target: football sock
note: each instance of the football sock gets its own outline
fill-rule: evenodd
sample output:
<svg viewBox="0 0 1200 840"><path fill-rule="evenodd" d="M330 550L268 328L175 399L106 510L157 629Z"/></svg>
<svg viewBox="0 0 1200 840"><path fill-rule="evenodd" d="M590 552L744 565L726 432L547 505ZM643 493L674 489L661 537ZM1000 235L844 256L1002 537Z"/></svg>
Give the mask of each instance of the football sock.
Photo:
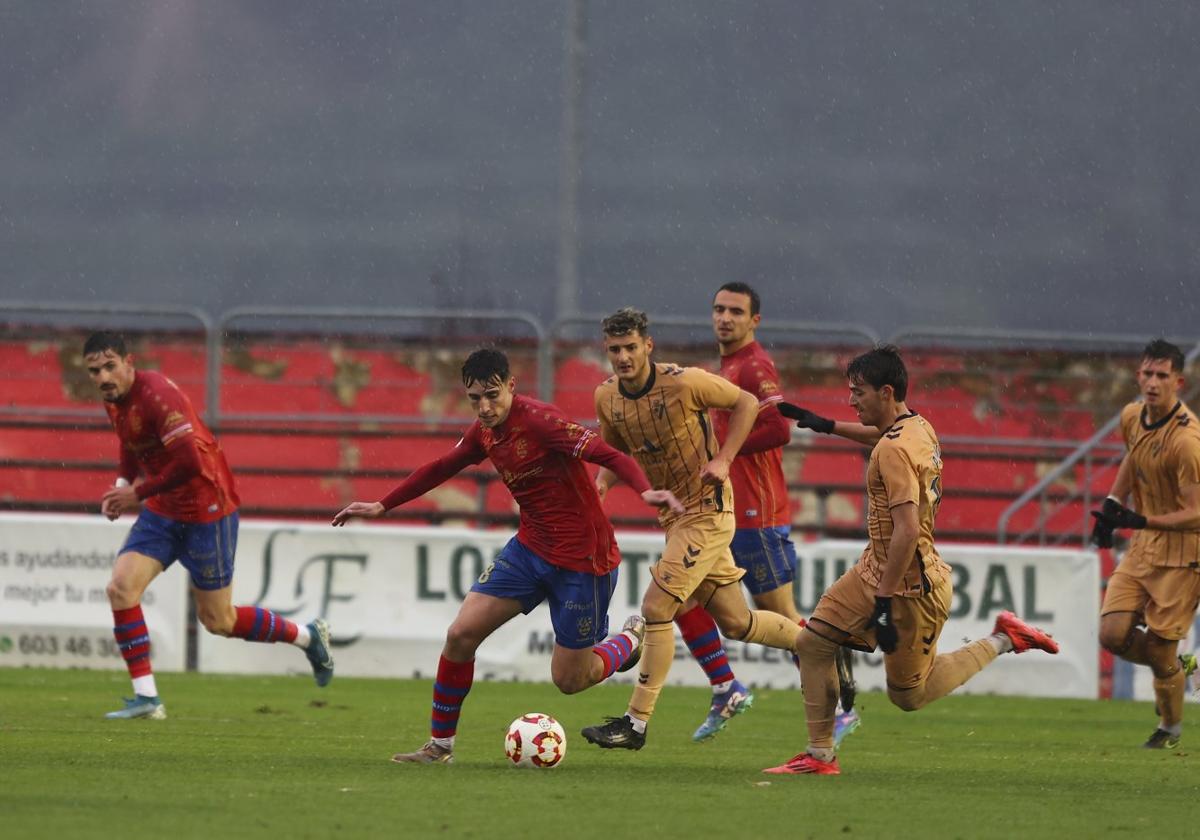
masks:
<svg viewBox="0 0 1200 840"><path fill-rule="evenodd" d="M750 610L750 626L741 641L760 644L771 647L790 651L794 650L803 628L795 622L780 614L765 610Z"/></svg>
<svg viewBox="0 0 1200 840"><path fill-rule="evenodd" d="M1171 731L1170 727L1179 725L1182 721L1185 690L1185 678L1182 669L1176 664L1176 671L1168 677L1164 678L1154 677L1153 686L1158 709L1161 716L1162 728Z"/></svg>
<svg viewBox="0 0 1200 840"><path fill-rule="evenodd" d="M1004 653L1011 652L1014 648L1011 638L1005 634L1001 633L997 633L986 638L992 645L998 655Z"/></svg>
<svg viewBox="0 0 1200 840"><path fill-rule="evenodd" d="M674 624L670 621L663 622L647 622L640 663L638 680L631 697L627 713L629 717L647 721L652 715L659 695L668 675L674 656Z"/></svg>
<svg viewBox="0 0 1200 840"><path fill-rule="evenodd" d="M308 648L311 643L311 634L307 625L296 623L296 635L291 643L296 646L304 649Z"/></svg>
<svg viewBox="0 0 1200 840"><path fill-rule="evenodd" d="M814 632L801 631L796 643L796 650L798 654L807 728L809 735L809 753L817 757L815 750L828 750L832 754L835 723L835 712L838 700L839 682L836 670L835 657L838 645ZM794 628L798 628L794 623L788 622Z"/></svg>
<svg viewBox="0 0 1200 840"><path fill-rule="evenodd" d="M837 754L833 748L827 748L817 747L810 744L806 749L809 755L821 762L828 763L832 762Z"/></svg>
<svg viewBox="0 0 1200 840"><path fill-rule="evenodd" d="M623 632L614 636L602 643L593 647L592 652L598 656L603 666L602 671L596 682L602 681L612 675L620 666L626 662L633 652L636 642L631 633Z"/></svg>
<svg viewBox="0 0 1200 840"><path fill-rule="evenodd" d="M150 639L140 604L127 609L113 610L114 624L114 636L132 681L135 694L150 697L158 697L150 661Z"/></svg>
<svg viewBox="0 0 1200 840"><path fill-rule="evenodd" d="M726 694L730 689L731 690L735 681L731 679L724 682L712 684L711 688L714 696Z"/></svg>
<svg viewBox="0 0 1200 840"><path fill-rule="evenodd" d="M270 643L282 641L290 643L294 641L299 631L296 624L267 609L247 606L235 606L236 618L231 635L248 641Z"/></svg>
<svg viewBox="0 0 1200 840"><path fill-rule="evenodd" d="M937 655L924 682L908 689L893 689L889 683L888 695L895 705L906 710L918 709L952 692L997 658L998 653L991 637L968 644L951 653Z"/></svg>
<svg viewBox="0 0 1200 840"><path fill-rule="evenodd" d="M681 636L709 679L715 694L719 691L718 686L727 686L732 683L734 676L728 661L727 654L715 622L709 613L699 604L684 613L676 614L675 623L679 628Z"/></svg>
<svg viewBox="0 0 1200 840"><path fill-rule="evenodd" d="M439 659L436 679L434 683L431 724L431 738L442 746L452 746L462 705L473 683L474 659L464 663L451 662L442 655Z"/></svg>

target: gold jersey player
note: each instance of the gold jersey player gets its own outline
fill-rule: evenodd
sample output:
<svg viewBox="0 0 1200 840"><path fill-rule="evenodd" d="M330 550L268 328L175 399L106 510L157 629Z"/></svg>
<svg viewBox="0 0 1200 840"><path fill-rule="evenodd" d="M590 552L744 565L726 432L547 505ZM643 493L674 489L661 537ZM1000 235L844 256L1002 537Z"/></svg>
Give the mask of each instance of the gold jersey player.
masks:
<svg viewBox="0 0 1200 840"><path fill-rule="evenodd" d="M952 595L950 567L939 557L933 541L934 521L942 495L940 447L931 424L906 406L907 370L896 348L883 345L855 358L847 367L851 406L858 413L859 424L835 423L785 403L779 407L786 417L805 415L802 424L863 442L875 440L867 470L869 544L858 562L835 582L820 599L797 643L808 731L807 750L766 773L839 775L840 769L834 750L834 718L838 692L835 656L839 645L870 652L877 646L883 651L888 697L899 708L912 712L951 692L1003 653L1038 649L1057 654L1058 646L1049 636L1005 611L998 616L992 635L947 654L937 653L937 642L949 612Z"/></svg>
<svg viewBox="0 0 1200 840"><path fill-rule="evenodd" d="M632 454L656 489L671 490L685 508L684 513L662 512L659 519L666 531L666 546L651 575L641 606L646 625L639 677L625 715L582 730L586 740L605 748L641 749L646 739L646 728L674 657L674 619L682 604L692 598L707 609L727 637L792 651L800 628L785 616L763 610L750 611L738 585L745 571L735 565L729 547L735 528L732 491L728 476L731 463L751 430L758 412L758 399L725 379L702 370L651 362L652 344L646 314L626 307L602 321L606 352L615 374L596 389L595 401L602 437L616 449ZM708 414L710 408L730 411L725 441L719 447ZM603 469L597 479L598 488L605 491L612 482L612 475Z"/></svg>
<svg viewBox="0 0 1200 840"><path fill-rule="evenodd" d="M1144 747L1173 750L1180 744L1186 676L1196 668L1195 655L1177 656L1178 643L1190 630L1200 599L1200 421L1177 397L1183 381L1184 356L1178 347L1159 338L1145 347L1137 375L1142 401L1124 406L1120 425L1127 450L1110 493L1096 517L1093 541L1101 547L1111 548L1113 531L1122 527L1136 530L1128 549L1108 583L1101 611L1100 642L1105 649L1132 663L1151 667L1160 723ZM1133 510L1122 503L1132 493Z"/></svg>
<svg viewBox="0 0 1200 840"><path fill-rule="evenodd" d="M712 324L720 355L720 375L758 398L756 422L731 465L730 478L734 494L736 532L730 546L735 563L747 572L742 580L756 608L777 612L802 625L804 621L796 607L793 589L798 560L790 537L791 519L781 448L791 440L791 426L776 408L783 399L778 372L769 354L756 339L756 330L762 320L760 296L752 286L742 282L727 282L715 292L711 306ZM677 612L675 622L686 645L711 682L713 695L706 717L693 734L693 741L705 741L719 734L731 719L752 707L754 693L736 678L715 622L702 606L690 601ZM860 725L853 707L855 689L848 650L839 649L839 679L843 711L836 716L835 745ZM719 440L725 439L727 412L715 411L711 417Z"/></svg>

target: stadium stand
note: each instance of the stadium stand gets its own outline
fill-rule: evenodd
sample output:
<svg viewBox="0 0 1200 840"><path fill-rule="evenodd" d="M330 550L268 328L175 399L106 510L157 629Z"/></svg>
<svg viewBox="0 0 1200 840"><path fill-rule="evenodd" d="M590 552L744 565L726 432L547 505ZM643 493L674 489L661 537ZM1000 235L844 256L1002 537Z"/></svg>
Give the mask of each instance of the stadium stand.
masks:
<svg viewBox="0 0 1200 840"><path fill-rule="evenodd" d="M461 397L456 351L424 342L393 343L365 336L360 342L304 337L259 336L227 343L220 374L218 432L236 472L245 514L323 518L353 498L377 498L418 465L452 446L471 417ZM917 397L911 405L933 420L943 441L948 493L939 516L939 531L947 539L991 539L1000 512L1135 393L1127 357L1069 350L1029 352L906 349ZM6 398L0 421L0 505L7 509L90 510L115 467L115 445L76 354L81 338L73 333L0 340L0 370ZM798 432L784 454L798 530L811 534L859 537L863 532L862 479L866 453L842 440ZM827 416L847 416L843 369L854 349L773 347L788 396ZM405 509L401 516L422 521L506 522L514 517L511 499L487 463ZM592 388L609 374L601 351L591 343L562 343L553 348L553 401L580 421L593 421ZM205 406L206 358L202 340L149 335L133 344L139 366L161 369L181 384L199 408ZM1049 517L1045 528L1067 542L1078 541L1087 515L1077 498ZM623 526L652 527L646 508L631 493L617 489L608 503L614 521ZM1086 484L1103 496L1113 472L1081 469L1066 478L1050 499L1068 500ZM523 391L536 394L537 348L521 346L510 354ZM660 350L657 357L712 367L716 357L705 342ZM1014 518L1014 529L1034 526L1039 513L1032 508Z"/></svg>

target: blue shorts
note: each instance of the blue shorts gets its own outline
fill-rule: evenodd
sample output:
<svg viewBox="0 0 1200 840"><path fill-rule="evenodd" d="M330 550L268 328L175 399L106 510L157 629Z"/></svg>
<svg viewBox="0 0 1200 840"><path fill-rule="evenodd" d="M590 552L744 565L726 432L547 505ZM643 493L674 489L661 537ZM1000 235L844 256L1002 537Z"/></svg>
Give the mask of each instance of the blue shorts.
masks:
<svg viewBox="0 0 1200 840"><path fill-rule="evenodd" d="M762 529L737 529L730 545L736 565L746 571L743 581L753 596L772 591L782 586L790 584L796 578L797 560L794 546L789 537L791 527L782 526Z"/></svg>
<svg viewBox="0 0 1200 840"><path fill-rule="evenodd" d="M495 597L515 599L520 602L523 614L527 614L544 601L548 601L556 643L566 648L579 649L591 647L603 641L608 635L608 609L611 596L617 581L617 568L603 575L574 571L551 565L513 537L472 587L471 591Z"/></svg>
<svg viewBox="0 0 1200 840"><path fill-rule="evenodd" d="M218 590L231 585L234 566L239 517L236 511L219 520L209 523L189 523L172 520L144 508L140 513L119 553L136 552L157 559L166 570L177 559L188 570L194 587L203 590Z"/></svg>

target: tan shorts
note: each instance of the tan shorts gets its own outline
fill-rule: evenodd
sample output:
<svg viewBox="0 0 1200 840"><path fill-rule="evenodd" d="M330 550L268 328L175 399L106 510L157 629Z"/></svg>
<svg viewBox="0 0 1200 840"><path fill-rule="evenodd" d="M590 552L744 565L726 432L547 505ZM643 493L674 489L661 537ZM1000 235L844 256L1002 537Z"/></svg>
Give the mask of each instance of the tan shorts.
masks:
<svg viewBox="0 0 1200 840"><path fill-rule="evenodd" d="M1189 633L1200 599L1200 569L1189 567L1171 567L1153 566L1143 560L1126 555L1108 580L1100 616L1111 613L1130 612L1137 614L1139 623L1144 623L1151 632L1165 640L1181 640Z"/></svg>
<svg viewBox="0 0 1200 840"><path fill-rule="evenodd" d="M682 603L694 595L701 604L706 603L717 588L740 581L745 572L735 565L729 546L735 530L735 521L732 511L686 514L673 521L666 532L666 547L658 562L650 567L650 573L658 586Z"/></svg>
<svg viewBox="0 0 1200 840"><path fill-rule="evenodd" d="M915 687L924 681L932 668L941 631L948 617L952 596L952 585L948 576L931 581L931 591L918 597L896 596L892 597L892 613L898 636L897 651L884 657L888 686L902 690ZM823 594L809 619L810 628L819 633L819 627L812 627L814 622L822 622L847 634L846 646L869 652L874 651L877 645L874 630L866 627L875 607L875 586L866 583L854 567L848 570Z"/></svg>

